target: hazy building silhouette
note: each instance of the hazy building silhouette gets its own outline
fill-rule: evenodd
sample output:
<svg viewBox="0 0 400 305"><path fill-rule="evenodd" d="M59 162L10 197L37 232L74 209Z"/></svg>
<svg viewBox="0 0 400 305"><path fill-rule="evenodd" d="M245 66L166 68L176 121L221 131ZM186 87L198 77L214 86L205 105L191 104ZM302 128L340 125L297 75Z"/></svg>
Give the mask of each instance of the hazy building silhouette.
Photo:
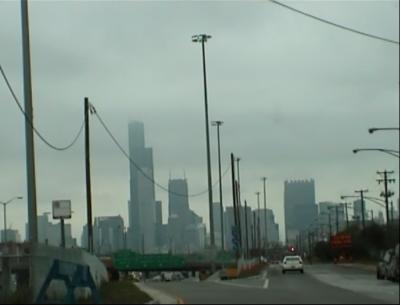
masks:
<svg viewBox="0 0 400 305"><path fill-rule="evenodd" d="M359 199L353 202L353 219L357 221L360 225L362 222L362 203L361 199ZM368 218L365 199L364 202L364 219L367 220Z"/></svg>
<svg viewBox="0 0 400 305"><path fill-rule="evenodd" d="M279 241L279 226L275 221L275 216L272 210L271 209L267 209L267 235L268 243L278 243ZM259 214L260 217L260 233L262 246L264 246L265 234L265 209L260 209L260 211L256 210L256 220Z"/></svg>
<svg viewBox="0 0 400 305"><path fill-rule="evenodd" d="M123 220L121 216L108 216L106 217L96 217L94 220L94 252L97 254L103 255L107 254L108 255L118 251L124 249L124 224Z"/></svg>
<svg viewBox="0 0 400 305"><path fill-rule="evenodd" d="M21 237L18 230L10 229L6 229L7 237L7 242L21 242ZM3 242L5 241L5 237L4 230L1 230L1 241Z"/></svg>
<svg viewBox="0 0 400 305"><path fill-rule="evenodd" d="M221 248L222 239L221 226L221 210L220 203L218 202L214 202L213 205L213 209L214 229L214 233L215 243L216 247Z"/></svg>
<svg viewBox="0 0 400 305"><path fill-rule="evenodd" d="M37 219L38 227L38 242L44 244L55 246L61 246L61 226L59 221L55 224L49 221L49 213L43 213L43 215L38 215ZM72 238L72 229L71 224L66 223L64 224L65 242L65 247L77 247L76 239ZM28 224L26 224L26 232L28 233L28 228Z"/></svg>
<svg viewBox="0 0 400 305"><path fill-rule="evenodd" d="M148 253L156 251L156 223L155 200L155 192L154 185L151 180L154 180L153 159L153 153L152 148L145 147L144 127L143 123L134 121L130 123L128 128L129 140L129 156L135 161L136 166L130 162L130 199L128 203L129 218L128 241L128 247L136 251L144 251Z"/></svg>
<svg viewBox="0 0 400 305"><path fill-rule="evenodd" d="M168 184L169 194L168 210L169 214L168 223L168 245L172 253L186 253L201 250L204 246L205 241L204 231L205 227L202 222L202 218L200 217L189 208L188 191L188 186L187 179L170 179Z"/></svg>
<svg viewBox="0 0 400 305"><path fill-rule="evenodd" d="M295 181L285 181L284 186L284 199L285 221L286 243L291 244L296 244L296 237L301 231L306 229L315 219L317 217L318 211L315 199L315 189L314 180L302 180L298 181L294 180Z"/></svg>
<svg viewBox="0 0 400 305"><path fill-rule="evenodd" d="M235 225L234 210L233 206L226 206L224 213L224 218L225 240L225 245L227 250L233 250L232 227ZM244 206L240 206L239 210L240 212L240 219L241 223L240 223L242 242L242 247L245 248L246 244L246 227L245 223L246 215L245 211L246 211ZM248 228L249 246L251 249L251 235L252 215L252 211L250 207L247 207L247 224Z"/></svg>
<svg viewBox="0 0 400 305"><path fill-rule="evenodd" d="M335 234L336 230L336 207L338 207L337 212L338 210L338 219L339 231L343 230L346 227L345 208L343 204L326 201L324 202L319 202L318 205L319 212L318 217L318 222L320 227L318 231L319 233L319 239L329 239L329 216L331 220L331 226L332 234Z"/></svg>

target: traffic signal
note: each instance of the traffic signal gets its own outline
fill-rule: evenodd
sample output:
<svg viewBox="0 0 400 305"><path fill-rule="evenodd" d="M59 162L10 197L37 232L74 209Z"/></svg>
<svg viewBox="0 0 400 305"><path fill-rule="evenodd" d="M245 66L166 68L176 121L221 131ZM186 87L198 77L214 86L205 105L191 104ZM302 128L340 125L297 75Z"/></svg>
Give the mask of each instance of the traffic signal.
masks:
<svg viewBox="0 0 400 305"><path fill-rule="evenodd" d="M294 246L289 246L288 248L289 252L295 252L295 250Z"/></svg>

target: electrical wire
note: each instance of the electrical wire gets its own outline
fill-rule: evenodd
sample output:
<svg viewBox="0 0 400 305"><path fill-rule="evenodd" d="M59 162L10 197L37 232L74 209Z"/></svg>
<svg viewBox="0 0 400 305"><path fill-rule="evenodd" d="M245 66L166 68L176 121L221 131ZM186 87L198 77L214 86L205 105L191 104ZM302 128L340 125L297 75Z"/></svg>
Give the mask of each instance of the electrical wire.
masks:
<svg viewBox="0 0 400 305"><path fill-rule="evenodd" d="M63 151L67 150L73 146L75 144L82 133L84 126L84 120L82 123L80 128L78 132L70 144L67 145L62 147L56 146L52 144L42 136L40 132L34 127L33 123L28 116L24 110L15 93L3 69L1 65L0 64L0 69L1 73L10 92L13 97L13 98L20 110L23 114L26 120L32 128L35 133L42 141L44 143L51 148L58 151Z"/></svg>
<svg viewBox="0 0 400 305"><path fill-rule="evenodd" d="M106 132L121 152L136 169L148 180L154 185L166 192L175 196L191 198L200 196L208 193L208 188L205 190L197 193L189 194L183 194L171 191L166 187L162 185L146 174L142 169L130 156L127 152L118 141L96 110L92 104L90 106L92 110L92 114L96 114L95 115ZM224 172L221 178L221 181L226 175L230 169L230 164ZM213 184L212 188L216 187L220 181L219 179Z"/></svg>
<svg viewBox="0 0 400 305"><path fill-rule="evenodd" d="M290 6L275 0L269 0L273 3L295 12L311 18L330 25L358 34L371 38L376 39L390 43L397 44L399 44L399 41L397 41L379 36L360 31L349 27L338 24L305 12Z"/></svg>

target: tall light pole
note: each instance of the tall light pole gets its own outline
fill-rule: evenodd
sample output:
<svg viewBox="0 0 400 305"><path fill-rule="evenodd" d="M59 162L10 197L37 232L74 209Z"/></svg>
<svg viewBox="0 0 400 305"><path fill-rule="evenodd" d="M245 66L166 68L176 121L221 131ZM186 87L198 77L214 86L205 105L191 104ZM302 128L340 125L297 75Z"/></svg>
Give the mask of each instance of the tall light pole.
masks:
<svg viewBox="0 0 400 305"><path fill-rule="evenodd" d="M260 225L260 192L257 191L255 194L257 195L257 204L258 208L257 219L257 248L260 249L260 232L261 234Z"/></svg>
<svg viewBox="0 0 400 305"><path fill-rule="evenodd" d="M1 205L2 203L4 210L4 237L3 242L6 243L7 241L7 224L6 209L7 205L11 203L13 200L18 199L20 199L19 200L23 198L22 196L17 196L15 197L14 197L5 202L0 202Z"/></svg>
<svg viewBox="0 0 400 305"><path fill-rule="evenodd" d="M381 197L382 195L385 199L386 219L387 230L388 229L389 229L390 222L389 211L389 197L395 194L389 191L388 190L388 183L394 183L396 179L392 179L388 178L388 175L390 175L394 173L394 171L388 171L386 170L382 172L378 171L377 174L379 175L383 175L383 179L377 179L377 180L379 184L382 182L384 183L384 192L382 192Z"/></svg>
<svg viewBox="0 0 400 305"><path fill-rule="evenodd" d="M213 121L212 124L213 126L217 126L218 149L219 177L219 182L220 208L221 236L221 247L223 251L224 249L224 229L223 216L223 212L222 183L221 164L220 142L220 126L223 125L223 121Z"/></svg>
<svg viewBox="0 0 400 305"><path fill-rule="evenodd" d="M214 227L213 210L212 187L211 164L210 151L209 128L208 110L207 91L206 71L205 52L205 42L212 37L206 34L201 34L197 35L192 35L192 42L200 42L202 46L203 69L204 89L205 111L205 119L206 135L207 157L208 182L209 204L210 231L210 242L211 248L215 248Z"/></svg>
<svg viewBox="0 0 400 305"><path fill-rule="evenodd" d="M349 225L348 210L348 205L346 201L344 204L343 203L345 210L346 224L346 228L347 230L349 229Z"/></svg>
<svg viewBox="0 0 400 305"><path fill-rule="evenodd" d="M368 130L370 134L371 134L376 131L390 130L394 130L399 131L400 129L399 127L389 127L387 128L369 128Z"/></svg>
<svg viewBox="0 0 400 305"><path fill-rule="evenodd" d="M266 182L267 178L266 177L262 177L263 185L264 203L264 217L265 235L265 249L269 248L268 247L268 237L267 232L268 234L267 221L267 214L266 197Z"/></svg>
<svg viewBox="0 0 400 305"><path fill-rule="evenodd" d="M32 87L31 74L30 46L29 27L28 0L21 0L22 47L23 63L23 72L24 80L23 84L24 88L24 103L25 107L24 110L26 115L25 126L26 159L27 179L27 193L28 215L28 240L33 243L38 243L37 212L36 184L35 167L35 153L34 146L33 123Z"/></svg>
<svg viewBox="0 0 400 305"><path fill-rule="evenodd" d="M361 151L378 151L386 153L395 157L400 158L400 152L397 150L388 149L376 148L355 148L357 149L353 149L353 153L355 154Z"/></svg>
<svg viewBox="0 0 400 305"><path fill-rule="evenodd" d="M237 199L238 217L238 221L240 236L240 242L243 247L243 236L242 232L241 215L241 194L240 175L240 168L239 163L241 160L240 156L236 158L237 166L237 173L238 177L237 186Z"/></svg>

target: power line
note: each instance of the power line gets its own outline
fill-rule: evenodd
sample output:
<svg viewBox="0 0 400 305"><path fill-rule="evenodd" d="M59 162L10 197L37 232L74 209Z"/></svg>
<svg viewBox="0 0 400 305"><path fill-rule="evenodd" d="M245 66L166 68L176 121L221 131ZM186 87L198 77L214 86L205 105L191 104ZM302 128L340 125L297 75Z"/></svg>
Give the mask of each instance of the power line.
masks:
<svg viewBox="0 0 400 305"><path fill-rule="evenodd" d="M23 114L26 120L32 128L37 136L48 146L53 149L59 151L63 151L67 150L73 146L76 142L82 133L84 125L84 120L82 123L80 128L78 132L74 138L71 143L63 147L56 146L52 144L42 136L40 132L34 127L33 123L28 117L17 97L4 71L1 65L0 64L0 69L1 73L10 92L13 97L13 98L20 110Z"/></svg>
<svg viewBox="0 0 400 305"><path fill-rule="evenodd" d="M106 132L121 152L136 169L148 180L154 185L168 193L177 196L191 198L200 196L208 193L208 188L205 190L200 192L187 195L171 191L166 187L162 185L146 174L142 169L130 156L118 141L96 110L93 105L90 105L92 113L95 115ZM222 175L221 180L224 178L229 171L230 167L229 165ZM220 180L217 180L212 187L213 188L217 186Z"/></svg>
<svg viewBox="0 0 400 305"><path fill-rule="evenodd" d="M390 39L375 35L364 32L348 27L335 23L308 13L297 9L295 8L275 0L269 0L273 3L276 4L293 11L297 13L301 14L319 21L351 32L369 37L370 38L378 39L387 42L395 44L399 44L399 41L392 40Z"/></svg>

